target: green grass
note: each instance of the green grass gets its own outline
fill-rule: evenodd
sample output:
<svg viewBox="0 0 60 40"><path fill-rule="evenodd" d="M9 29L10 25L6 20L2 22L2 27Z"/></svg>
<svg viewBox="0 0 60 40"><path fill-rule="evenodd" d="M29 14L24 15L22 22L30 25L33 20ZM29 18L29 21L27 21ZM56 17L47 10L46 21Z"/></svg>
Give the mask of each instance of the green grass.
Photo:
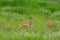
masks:
<svg viewBox="0 0 60 40"><path fill-rule="evenodd" d="M52 1L38 0L4 0L6 1L0 0L0 40L60 40L59 36L60 38L60 11L59 0L55 2L56 1L50 2ZM32 23L32 24L29 28L25 27L22 28L22 29L18 26L19 22L20 24L23 23L28 22L29 21L29 17L32 17L33 18ZM49 28L50 27L46 27L46 18L45 20L46 16L48 16L50 22L51 21L53 25L53 26Z"/></svg>

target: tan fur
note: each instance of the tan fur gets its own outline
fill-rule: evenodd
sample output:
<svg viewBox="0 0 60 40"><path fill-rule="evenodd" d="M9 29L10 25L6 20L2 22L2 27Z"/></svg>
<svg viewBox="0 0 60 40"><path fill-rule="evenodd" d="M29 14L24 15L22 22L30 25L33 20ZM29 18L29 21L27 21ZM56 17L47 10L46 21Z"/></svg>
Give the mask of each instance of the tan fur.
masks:
<svg viewBox="0 0 60 40"><path fill-rule="evenodd" d="M46 25L47 27L51 27L52 25L52 21L51 23L48 19L48 17L46 17Z"/></svg>
<svg viewBox="0 0 60 40"><path fill-rule="evenodd" d="M30 18L29 22L20 24L17 25L20 27L27 27L31 26L32 20Z"/></svg>

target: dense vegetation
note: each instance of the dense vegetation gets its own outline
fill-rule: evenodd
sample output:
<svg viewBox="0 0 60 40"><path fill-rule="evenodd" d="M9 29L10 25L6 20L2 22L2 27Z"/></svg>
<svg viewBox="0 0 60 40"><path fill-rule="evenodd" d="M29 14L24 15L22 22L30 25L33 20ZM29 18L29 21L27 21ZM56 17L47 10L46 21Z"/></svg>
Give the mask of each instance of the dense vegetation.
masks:
<svg viewBox="0 0 60 40"><path fill-rule="evenodd" d="M60 40L60 37L59 39L60 35L60 0L0 0L0 40ZM28 28L24 28L20 29L21 28L17 25L20 23L24 23L29 21L29 17L32 17L33 19L32 25ZM46 26L46 18L45 20L46 16L48 16L49 20L50 21L51 21L53 26L51 28L47 27Z"/></svg>

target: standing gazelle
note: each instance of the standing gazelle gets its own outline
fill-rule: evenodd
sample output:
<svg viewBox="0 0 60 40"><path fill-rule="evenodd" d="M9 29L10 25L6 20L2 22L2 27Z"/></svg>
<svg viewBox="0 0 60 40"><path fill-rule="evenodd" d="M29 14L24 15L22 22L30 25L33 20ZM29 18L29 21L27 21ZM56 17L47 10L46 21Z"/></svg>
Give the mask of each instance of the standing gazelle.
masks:
<svg viewBox="0 0 60 40"><path fill-rule="evenodd" d="M51 27L52 25L52 21L51 23L48 19L48 17L46 17L46 25L47 27Z"/></svg>
<svg viewBox="0 0 60 40"><path fill-rule="evenodd" d="M20 24L17 25L20 27L27 27L31 26L32 22L32 18L29 18L29 22Z"/></svg>

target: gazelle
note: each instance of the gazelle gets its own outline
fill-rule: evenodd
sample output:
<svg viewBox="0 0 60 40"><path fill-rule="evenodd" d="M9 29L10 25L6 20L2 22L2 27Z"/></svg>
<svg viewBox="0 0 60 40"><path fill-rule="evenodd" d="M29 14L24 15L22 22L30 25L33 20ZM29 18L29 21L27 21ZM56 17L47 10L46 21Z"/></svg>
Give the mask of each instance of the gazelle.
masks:
<svg viewBox="0 0 60 40"><path fill-rule="evenodd" d="M29 18L29 22L20 24L17 25L20 27L27 27L31 26L32 22L32 18Z"/></svg>
<svg viewBox="0 0 60 40"><path fill-rule="evenodd" d="M47 27L51 27L52 25L52 21L51 23L48 19L48 17L46 17L46 25Z"/></svg>

